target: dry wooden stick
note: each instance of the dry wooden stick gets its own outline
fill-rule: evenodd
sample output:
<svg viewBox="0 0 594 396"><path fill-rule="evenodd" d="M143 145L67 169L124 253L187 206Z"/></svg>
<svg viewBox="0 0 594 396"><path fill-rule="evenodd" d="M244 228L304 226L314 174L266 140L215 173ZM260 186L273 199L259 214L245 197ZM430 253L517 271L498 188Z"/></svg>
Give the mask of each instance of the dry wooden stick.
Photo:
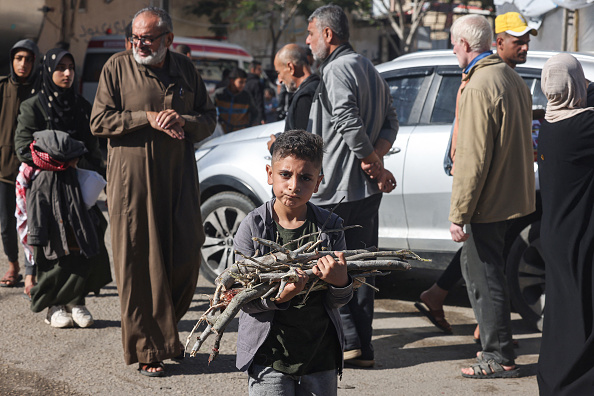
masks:
<svg viewBox="0 0 594 396"><path fill-rule="evenodd" d="M218 276L215 281L216 287L210 308L203 314L187 339L186 346L201 323L206 323L206 328L197 339L189 355L194 357L207 338L214 333L216 337L209 358L209 363L218 356L221 340L226 327L245 305L259 298L269 298L273 301L278 298L287 284L297 281L295 268L301 268L311 279L300 294L306 294L305 299L311 291L327 287L327 284L314 275L312 268L320 257L327 255L337 258L336 252L330 251L307 252L314 244L308 244L294 250L290 250L274 242L258 238L253 238L258 243L269 248L272 253L259 257L247 257L236 251L244 260L235 263ZM373 251L365 249L343 251L347 264L347 271L362 284L372 287L359 278L379 274L383 271L407 270L412 267L405 260L410 259L427 261L409 250L387 251ZM276 292L276 297L271 296Z"/></svg>

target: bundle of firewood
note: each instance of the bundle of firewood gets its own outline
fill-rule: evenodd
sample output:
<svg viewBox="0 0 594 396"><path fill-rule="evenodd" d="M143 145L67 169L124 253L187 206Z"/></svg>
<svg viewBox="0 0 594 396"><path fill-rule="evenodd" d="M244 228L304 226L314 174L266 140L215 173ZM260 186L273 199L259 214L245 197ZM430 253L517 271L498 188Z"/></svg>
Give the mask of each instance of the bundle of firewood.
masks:
<svg viewBox="0 0 594 396"><path fill-rule="evenodd" d="M297 282L297 274L295 269L299 268L307 274L310 279L302 293L307 293L325 288L327 284L316 277L313 273L312 268L320 257L331 254L336 259L336 252L315 250L319 242L311 242L294 250L290 250L274 242L257 238L252 238L257 242L270 248L271 253L260 257L245 257L236 251L236 256L243 257L217 277L215 281L215 291L210 301L210 307L200 318L187 338L186 348L195 332L203 322L207 326L198 337L189 355L194 357L208 336L214 333L216 337L209 359L209 363L218 356L220 342L226 327L239 312L244 305L258 298L274 300L279 297L287 283ZM378 249L342 250L347 264L347 271L355 281L355 287L363 285L370 287L364 280L365 276L382 275L386 271L407 270L411 268L407 260L428 261L407 250L391 251L376 251Z"/></svg>

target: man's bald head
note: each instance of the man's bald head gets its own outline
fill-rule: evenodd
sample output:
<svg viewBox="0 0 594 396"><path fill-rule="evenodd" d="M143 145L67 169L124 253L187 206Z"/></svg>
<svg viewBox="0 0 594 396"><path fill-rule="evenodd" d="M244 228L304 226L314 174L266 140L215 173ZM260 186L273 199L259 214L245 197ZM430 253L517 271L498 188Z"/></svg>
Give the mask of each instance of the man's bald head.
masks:
<svg viewBox="0 0 594 396"><path fill-rule="evenodd" d="M301 83L311 75L311 71L307 57L307 49L297 44L289 44L286 45L278 51L274 61L274 67L278 74L279 81L283 83L289 92L295 92Z"/></svg>
<svg viewBox="0 0 594 396"><path fill-rule="evenodd" d="M278 59L283 63L291 62L298 67L303 67L309 64L307 57L307 52L306 48L297 44L286 44L277 54Z"/></svg>

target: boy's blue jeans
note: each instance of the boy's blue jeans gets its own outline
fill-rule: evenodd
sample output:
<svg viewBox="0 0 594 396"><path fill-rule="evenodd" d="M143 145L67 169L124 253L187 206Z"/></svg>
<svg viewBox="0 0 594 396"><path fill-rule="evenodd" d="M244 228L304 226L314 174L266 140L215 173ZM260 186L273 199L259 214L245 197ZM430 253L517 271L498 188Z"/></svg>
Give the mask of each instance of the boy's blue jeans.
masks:
<svg viewBox="0 0 594 396"><path fill-rule="evenodd" d="M249 396L333 396L337 395L337 384L338 370L332 370L319 372L302 376L294 376L285 374L277 371L270 367L253 364L250 368L249 373Z"/></svg>

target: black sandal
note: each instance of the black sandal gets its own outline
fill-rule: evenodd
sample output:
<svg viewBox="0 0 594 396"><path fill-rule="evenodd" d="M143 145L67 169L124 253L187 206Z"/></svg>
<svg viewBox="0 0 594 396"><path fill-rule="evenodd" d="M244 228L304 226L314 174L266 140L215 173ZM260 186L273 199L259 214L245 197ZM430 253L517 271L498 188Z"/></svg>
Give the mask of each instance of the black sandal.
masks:
<svg viewBox="0 0 594 396"><path fill-rule="evenodd" d="M466 378L482 379L501 378L516 378L520 376L520 370L518 366L506 371L501 364L492 359L485 359L483 354L481 352L477 357L477 364L474 364L469 367L473 369L473 374L468 374L462 373L462 376Z"/></svg>
<svg viewBox="0 0 594 396"><path fill-rule="evenodd" d="M151 377L161 377L165 375L165 367L163 363L164 362L155 362L151 363L139 363L138 371L143 375ZM148 369L153 368L160 368L164 369L160 371L148 371Z"/></svg>

